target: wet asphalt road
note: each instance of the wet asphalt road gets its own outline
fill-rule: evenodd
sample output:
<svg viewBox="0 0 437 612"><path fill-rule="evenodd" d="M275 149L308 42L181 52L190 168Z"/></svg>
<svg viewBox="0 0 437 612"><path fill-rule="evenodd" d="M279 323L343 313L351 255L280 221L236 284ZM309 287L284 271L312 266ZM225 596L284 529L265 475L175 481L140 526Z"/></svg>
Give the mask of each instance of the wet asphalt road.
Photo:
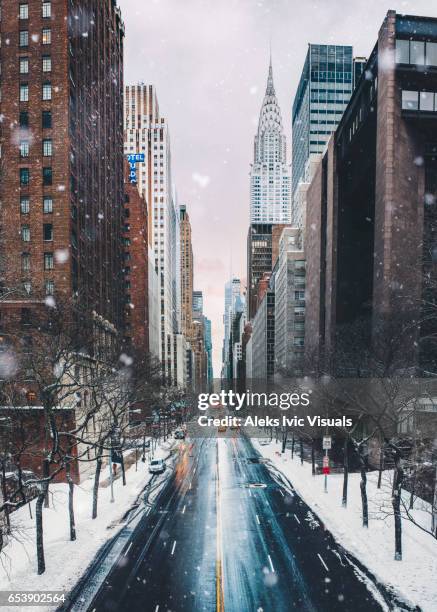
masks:
<svg viewBox="0 0 437 612"><path fill-rule="evenodd" d="M142 519L123 549L118 561L87 610L93 611L164 612L171 611L284 612L290 610L332 612L342 611L365 612L393 608L390 594L374 582L365 569L341 549L307 506L277 472L261 461L248 440L242 437L218 439L214 437L186 442L180 445L174 471L169 477L153 507Z"/></svg>

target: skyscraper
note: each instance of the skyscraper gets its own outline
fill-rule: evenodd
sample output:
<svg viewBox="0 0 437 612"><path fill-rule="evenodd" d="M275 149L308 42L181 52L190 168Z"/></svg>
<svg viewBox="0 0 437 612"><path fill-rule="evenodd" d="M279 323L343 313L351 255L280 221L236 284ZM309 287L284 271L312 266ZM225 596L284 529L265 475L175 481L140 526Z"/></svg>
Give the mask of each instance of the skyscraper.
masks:
<svg viewBox="0 0 437 612"><path fill-rule="evenodd" d="M138 84L125 87L124 113L125 125L125 141L124 150L127 155L139 154L144 156L144 161L138 161L131 172L131 180L137 183L140 193L145 197L149 212L149 242L153 247L156 267L160 285L161 309L161 353L165 374L169 380L176 380L176 371L174 343L174 334L179 333L180 317L180 305L178 284L179 272L179 213L175 208L176 199L172 185L171 172L170 138L166 119L160 116L155 87L151 85Z"/></svg>
<svg viewBox="0 0 437 612"><path fill-rule="evenodd" d="M290 182L291 184L290 169L286 157L286 138L283 130L281 114L274 87L272 66L270 61L266 91L260 113L258 128L254 143L254 161L252 165L250 176L250 194L251 199L250 214L251 223L290 223L291 217Z"/></svg>
<svg viewBox="0 0 437 612"><path fill-rule="evenodd" d="M90 335L99 347L109 347L123 326L122 239L124 190L123 171L123 48L124 28L116 2L109 0L89 0L86 13L95 17L90 21L76 18L79 8L72 3L50 1L19 3L7 0L2 3L1 37L8 42L1 47L2 80L1 115L3 119L0 138L2 165L1 189L2 213L2 281L5 288L15 287L14 300L2 300L2 306L23 316L53 295L77 303L92 319Z"/></svg>
<svg viewBox="0 0 437 612"><path fill-rule="evenodd" d="M191 226L189 216L185 205L180 206L180 240L181 256L180 260L181 296L181 330L187 339L190 338L192 331L193 292L193 255L191 231Z"/></svg>
<svg viewBox="0 0 437 612"><path fill-rule="evenodd" d="M193 291L193 312L200 314L203 314L203 295L202 291Z"/></svg>
<svg viewBox="0 0 437 612"><path fill-rule="evenodd" d="M362 69L361 61L354 71L353 50L351 46L313 44L309 44L307 55L295 98L292 111L292 190L293 198L296 193L299 183L305 180L306 165L311 155L322 153L331 134L339 123L352 94L354 73Z"/></svg>

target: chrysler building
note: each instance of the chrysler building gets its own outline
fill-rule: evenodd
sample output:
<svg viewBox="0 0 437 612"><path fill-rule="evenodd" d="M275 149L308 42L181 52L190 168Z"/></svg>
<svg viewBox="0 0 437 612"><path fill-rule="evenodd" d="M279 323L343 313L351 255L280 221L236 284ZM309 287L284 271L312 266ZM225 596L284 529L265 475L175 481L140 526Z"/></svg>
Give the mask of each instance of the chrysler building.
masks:
<svg viewBox="0 0 437 612"><path fill-rule="evenodd" d="M266 91L260 114L258 128L254 144L254 161L251 168L250 179L251 205L250 209L251 223L280 224L287 224L291 222L291 184L290 167L287 163L286 152L286 138L283 131L281 114L274 88L272 66L270 61Z"/></svg>

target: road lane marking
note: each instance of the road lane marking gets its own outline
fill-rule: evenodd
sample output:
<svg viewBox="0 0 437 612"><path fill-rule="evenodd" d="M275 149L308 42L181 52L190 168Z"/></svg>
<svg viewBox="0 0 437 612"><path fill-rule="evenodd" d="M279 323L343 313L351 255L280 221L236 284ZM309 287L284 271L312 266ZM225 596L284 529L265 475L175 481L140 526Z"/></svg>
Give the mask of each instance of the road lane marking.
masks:
<svg viewBox="0 0 437 612"><path fill-rule="evenodd" d="M276 572L275 571L270 555L268 555L268 558L270 566L272 573Z"/></svg>
<svg viewBox="0 0 437 612"><path fill-rule="evenodd" d="M258 515L256 515L256 519L258 524L260 525L260 520Z"/></svg>
<svg viewBox="0 0 437 612"><path fill-rule="evenodd" d="M294 515L293 515L295 519L298 523L299 524L301 524L301 522L297 516L296 515L295 513Z"/></svg>
<svg viewBox="0 0 437 612"><path fill-rule="evenodd" d="M158 604L155 609L155 612L158 612L159 610L159 606L160 608L159 604Z"/></svg>
<svg viewBox="0 0 437 612"><path fill-rule="evenodd" d="M252 495L250 487L248 490L249 496L253 496Z"/></svg>
<svg viewBox="0 0 437 612"><path fill-rule="evenodd" d="M182 510L182 514L184 514L186 509L186 505L185 504Z"/></svg>
<svg viewBox="0 0 437 612"><path fill-rule="evenodd" d="M223 574L222 561L222 544L221 509L220 486L219 457L219 442L217 439L216 446L217 451L216 462L216 515L217 519L216 526L216 600L216 612L224 612Z"/></svg>
<svg viewBox="0 0 437 612"><path fill-rule="evenodd" d="M171 551L171 555L173 555L176 547L176 539L173 543L172 549Z"/></svg>
<svg viewBox="0 0 437 612"><path fill-rule="evenodd" d="M132 542L130 542L130 543L124 554L125 558L126 557L132 545Z"/></svg>
<svg viewBox="0 0 437 612"><path fill-rule="evenodd" d="M327 571L329 571L329 568L328 567L319 553L317 553L318 556L322 564L326 570Z"/></svg>

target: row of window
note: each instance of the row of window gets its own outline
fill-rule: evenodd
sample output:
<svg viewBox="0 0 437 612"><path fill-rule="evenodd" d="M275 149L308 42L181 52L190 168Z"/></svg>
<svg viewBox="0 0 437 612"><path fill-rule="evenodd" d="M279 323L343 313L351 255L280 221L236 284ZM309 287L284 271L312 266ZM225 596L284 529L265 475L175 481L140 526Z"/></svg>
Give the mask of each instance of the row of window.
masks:
<svg viewBox="0 0 437 612"><path fill-rule="evenodd" d="M53 295L54 293L55 288L54 281L50 280L46 280L45 283L45 291L46 295ZM32 293L32 285L31 281L28 281L28 280L23 282L23 288L25 292L29 295Z"/></svg>
<svg viewBox="0 0 437 612"><path fill-rule="evenodd" d="M437 92L402 90L402 110L416 110L432 112L437 112Z"/></svg>
<svg viewBox="0 0 437 612"><path fill-rule="evenodd" d="M30 168L19 168L19 178L20 186L28 186L30 182ZM46 186L52 185L53 181L53 172L51 167L43 167L42 170L43 185Z"/></svg>
<svg viewBox="0 0 437 612"><path fill-rule="evenodd" d="M49 214L53 213L53 198L49 195L45 195L43 198L43 214ZM20 196L20 213L24 215L30 213L30 200L29 196Z"/></svg>
<svg viewBox="0 0 437 612"><path fill-rule="evenodd" d="M19 20L25 20L29 19L29 3L20 3L19 8ZM42 0L42 18L50 18L52 13L51 12L51 0Z"/></svg>
<svg viewBox="0 0 437 612"><path fill-rule="evenodd" d="M54 255L50 252L46 252L44 255L44 271L50 271L54 269ZM21 267L23 272L29 272L31 269L31 255L28 253L22 253L21 258Z"/></svg>
<svg viewBox="0 0 437 612"><path fill-rule="evenodd" d="M19 91L19 102L29 102L29 83L21 83ZM50 82L43 82L42 85L42 101L50 101L52 98L52 87Z"/></svg>
<svg viewBox="0 0 437 612"><path fill-rule="evenodd" d="M43 129L52 129L52 115L51 111L42 111L41 120L41 124ZM29 115L28 111L20 111L19 116L19 123L20 127L27 128L29 127Z"/></svg>
<svg viewBox="0 0 437 612"><path fill-rule="evenodd" d="M19 47L23 48L29 46L29 30L20 30L19 35ZM51 44L52 40L51 33L51 28L43 28L42 31L41 41L43 45L47 45ZM32 42L38 42L39 39L38 35L32 35Z"/></svg>
<svg viewBox="0 0 437 612"><path fill-rule="evenodd" d="M418 65L437 66L437 42L428 42L413 40L408 40L396 39L396 63Z"/></svg>
<svg viewBox="0 0 437 612"><path fill-rule="evenodd" d="M51 157L53 153L53 145L51 139L42 139L42 152L44 157ZM20 158L25 158L29 156L30 144L28 140L21 140L19 146Z"/></svg>
<svg viewBox="0 0 437 612"><path fill-rule="evenodd" d="M23 75L25 74L29 74L29 56L23 56L19 58L19 73ZM52 68L52 61L50 55L42 55L42 72L46 73L51 72Z"/></svg>
<svg viewBox="0 0 437 612"><path fill-rule="evenodd" d="M43 224L43 239L45 242L49 242L53 241L53 226L51 223ZM31 237L30 228L28 225L21 225L21 236L23 242L30 242Z"/></svg>

